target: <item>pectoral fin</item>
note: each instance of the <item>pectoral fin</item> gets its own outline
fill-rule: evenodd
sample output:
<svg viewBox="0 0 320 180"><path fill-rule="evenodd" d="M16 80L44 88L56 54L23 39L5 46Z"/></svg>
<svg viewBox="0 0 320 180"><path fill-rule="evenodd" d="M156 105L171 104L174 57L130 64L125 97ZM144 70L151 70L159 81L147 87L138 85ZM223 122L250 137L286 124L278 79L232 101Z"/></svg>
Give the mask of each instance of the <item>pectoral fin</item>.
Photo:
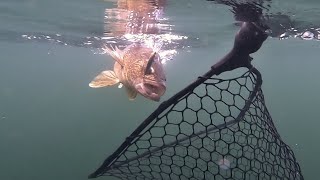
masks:
<svg viewBox="0 0 320 180"><path fill-rule="evenodd" d="M99 88L114 85L118 83L119 83L119 79L118 79L113 71L107 70L109 71L104 71L102 72L93 79L89 84L90 87L93 88Z"/></svg>
<svg viewBox="0 0 320 180"><path fill-rule="evenodd" d="M136 98L137 94L137 92L134 88L126 87L126 91L129 98L129 100L134 100Z"/></svg>

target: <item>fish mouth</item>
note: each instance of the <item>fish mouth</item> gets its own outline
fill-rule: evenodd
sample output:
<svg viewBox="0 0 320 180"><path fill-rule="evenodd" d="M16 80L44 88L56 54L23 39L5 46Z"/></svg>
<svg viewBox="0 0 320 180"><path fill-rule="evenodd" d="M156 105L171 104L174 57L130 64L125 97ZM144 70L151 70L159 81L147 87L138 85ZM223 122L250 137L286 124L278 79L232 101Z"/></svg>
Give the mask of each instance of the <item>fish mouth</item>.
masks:
<svg viewBox="0 0 320 180"><path fill-rule="evenodd" d="M165 93L166 89L166 87L164 83L152 82L143 82L145 83L140 83L135 86L136 90L142 95L145 97L154 101L159 101L161 96Z"/></svg>

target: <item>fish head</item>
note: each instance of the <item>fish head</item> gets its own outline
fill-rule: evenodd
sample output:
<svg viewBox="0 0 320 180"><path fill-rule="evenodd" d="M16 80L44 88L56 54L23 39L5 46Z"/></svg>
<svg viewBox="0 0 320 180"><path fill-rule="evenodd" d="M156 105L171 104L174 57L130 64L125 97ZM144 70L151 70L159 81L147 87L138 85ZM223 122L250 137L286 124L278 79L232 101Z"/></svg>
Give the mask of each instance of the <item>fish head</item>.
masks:
<svg viewBox="0 0 320 180"><path fill-rule="evenodd" d="M144 65L142 67L142 77L135 80L134 85L135 89L142 95L147 98L155 101L159 101L161 96L165 93L166 89L166 83L165 85L166 79L165 74L163 68L163 66L161 62L159 54L155 52L153 52L148 60L144 61Z"/></svg>

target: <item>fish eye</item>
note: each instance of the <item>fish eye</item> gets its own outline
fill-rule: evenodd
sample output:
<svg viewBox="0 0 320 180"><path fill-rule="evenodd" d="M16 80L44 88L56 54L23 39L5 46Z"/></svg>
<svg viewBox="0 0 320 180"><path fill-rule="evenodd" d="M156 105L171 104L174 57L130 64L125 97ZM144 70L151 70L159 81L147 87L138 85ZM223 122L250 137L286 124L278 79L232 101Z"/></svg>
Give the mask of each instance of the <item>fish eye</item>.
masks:
<svg viewBox="0 0 320 180"><path fill-rule="evenodd" d="M151 68L146 69L145 74L148 75L154 73L155 71L153 67L149 67Z"/></svg>
<svg viewBox="0 0 320 180"><path fill-rule="evenodd" d="M154 70L152 66L154 62L155 63L156 52L155 51L149 59L147 63L145 71L145 75L148 74L154 73Z"/></svg>

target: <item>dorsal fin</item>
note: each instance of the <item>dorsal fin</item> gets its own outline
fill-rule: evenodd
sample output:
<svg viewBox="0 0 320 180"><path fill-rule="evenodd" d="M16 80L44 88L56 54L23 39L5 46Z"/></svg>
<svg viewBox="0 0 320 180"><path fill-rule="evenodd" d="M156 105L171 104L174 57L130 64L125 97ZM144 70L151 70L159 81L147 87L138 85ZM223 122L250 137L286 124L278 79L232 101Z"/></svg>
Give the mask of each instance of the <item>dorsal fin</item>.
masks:
<svg viewBox="0 0 320 180"><path fill-rule="evenodd" d="M123 59L123 54L121 50L117 48L119 47L115 46L115 49L112 45L111 47L112 48L110 48L105 45L104 44L103 50L111 56L112 56L115 61L119 63L122 67L124 66Z"/></svg>

